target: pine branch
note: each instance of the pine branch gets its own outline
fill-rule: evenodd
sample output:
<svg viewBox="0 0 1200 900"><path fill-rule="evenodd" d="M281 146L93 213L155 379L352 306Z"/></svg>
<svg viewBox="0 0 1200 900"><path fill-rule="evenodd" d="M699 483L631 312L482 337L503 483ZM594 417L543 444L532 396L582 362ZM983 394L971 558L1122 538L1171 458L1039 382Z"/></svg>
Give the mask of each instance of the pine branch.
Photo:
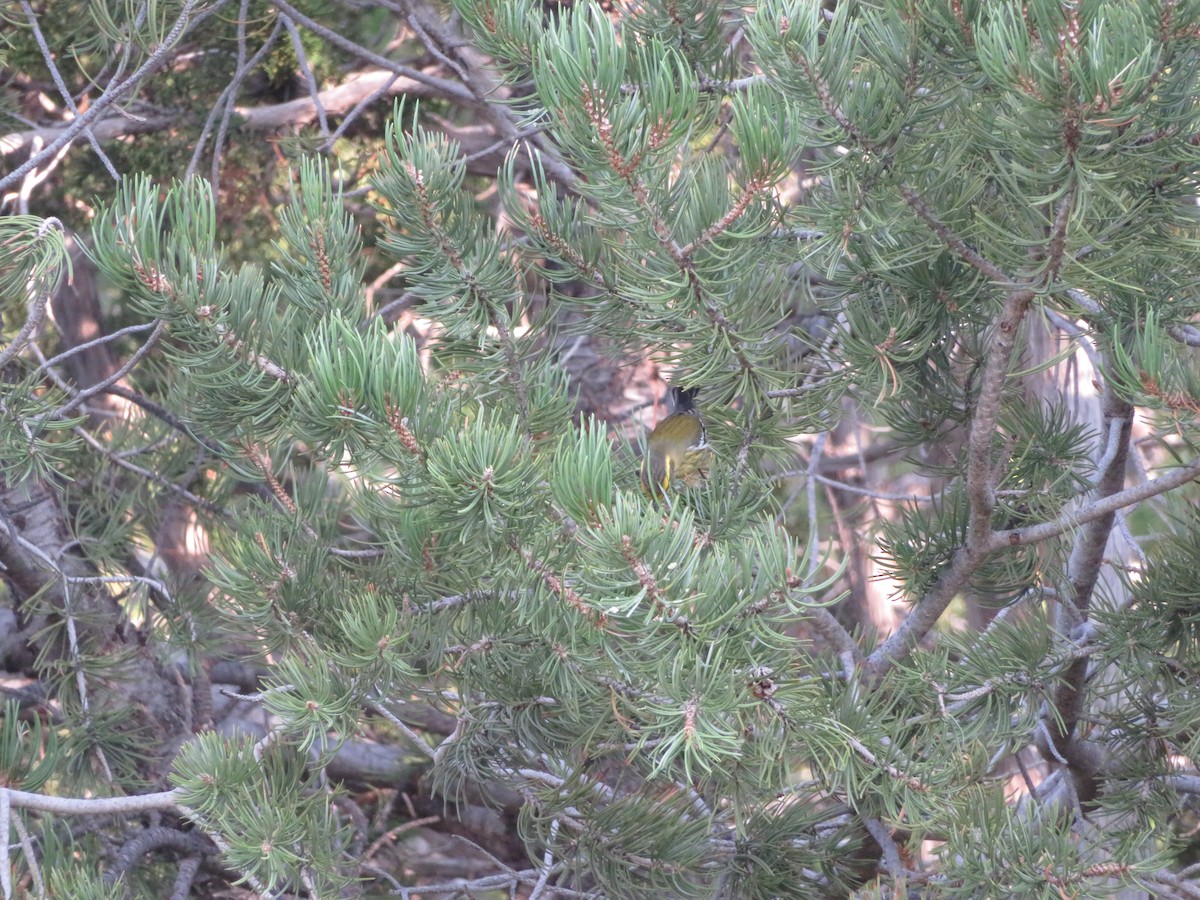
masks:
<svg viewBox="0 0 1200 900"><path fill-rule="evenodd" d="M990 544L990 521L995 504L992 450L998 416L1019 326L1034 296L1033 290L1019 289L1009 292L1002 309L992 321L992 336L984 365L984 372L968 439L967 492L970 509L966 544L955 551L949 565L942 571L933 587L895 631L872 653L866 663L866 669L874 677L881 675L916 645L935 624L972 574L998 549Z"/></svg>
<svg viewBox="0 0 1200 900"><path fill-rule="evenodd" d="M1092 502L1063 515L1052 521L1015 530L993 532L987 540L987 552L997 552L1004 548L1038 543L1066 533L1081 525L1110 516L1116 511L1136 504L1180 487L1200 476L1200 460L1196 460L1159 477Z"/></svg>
<svg viewBox="0 0 1200 900"><path fill-rule="evenodd" d="M210 855L216 853L217 848L210 839L198 832L185 832L166 826L158 826L144 829L128 840L120 847L112 864L105 872L103 880L106 885L112 886L141 862L143 856L162 848L167 848L184 853Z"/></svg>
<svg viewBox="0 0 1200 900"><path fill-rule="evenodd" d="M986 276L998 286L1008 288L1012 291L1019 291L1020 287L1015 279L1010 276L994 263L983 256L936 216L917 191L907 184L901 184L898 189L905 200L918 216L945 245L963 260Z"/></svg>
<svg viewBox="0 0 1200 900"><path fill-rule="evenodd" d="M518 128L512 112L504 104L497 102L503 95L498 84L476 61L472 54L463 52L463 46L469 46L461 36L453 33L430 3L420 0L385 0L386 6L402 14L418 39L429 53L454 73L474 98L479 107L492 122L502 146L516 147L531 137L542 165L558 184L569 190L576 184L576 175L563 161L556 147L542 137L542 128Z"/></svg>
<svg viewBox="0 0 1200 900"><path fill-rule="evenodd" d="M86 798L59 797L1 787L0 792L12 808L27 809L63 815L95 816L174 811L178 809L179 791L175 790L144 794L136 794L122 797Z"/></svg>

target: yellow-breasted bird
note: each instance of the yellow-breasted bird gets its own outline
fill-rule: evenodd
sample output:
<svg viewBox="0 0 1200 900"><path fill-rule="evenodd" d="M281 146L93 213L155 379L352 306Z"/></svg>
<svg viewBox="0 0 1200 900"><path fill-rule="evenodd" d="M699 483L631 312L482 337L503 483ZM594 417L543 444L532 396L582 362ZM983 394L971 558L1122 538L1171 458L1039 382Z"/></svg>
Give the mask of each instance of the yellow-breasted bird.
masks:
<svg viewBox="0 0 1200 900"><path fill-rule="evenodd" d="M695 406L696 388L671 387L670 391L672 412L653 429L648 438L646 453L641 466L641 482L644 492L652 498L665 498L667 490L672 482L681 481L704 470L711 455L706 439L706 430Z"/></svg>

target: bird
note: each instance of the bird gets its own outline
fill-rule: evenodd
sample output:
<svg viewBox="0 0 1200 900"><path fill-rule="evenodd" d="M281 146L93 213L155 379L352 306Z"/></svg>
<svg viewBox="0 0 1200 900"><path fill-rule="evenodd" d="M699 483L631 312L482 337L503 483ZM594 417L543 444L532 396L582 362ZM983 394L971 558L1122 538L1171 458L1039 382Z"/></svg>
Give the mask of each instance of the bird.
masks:
<svg viewBox="0 0 1200 900"><path fill-rule="evenodd" d="M683 481L698 473L702 474L710 458L710 449L706 439L706 429L694 404L698 389L671 386L671 413L658 424L649 435L640 473L642 489L650 499L666 498L666 492L673 482Z"/></svg>

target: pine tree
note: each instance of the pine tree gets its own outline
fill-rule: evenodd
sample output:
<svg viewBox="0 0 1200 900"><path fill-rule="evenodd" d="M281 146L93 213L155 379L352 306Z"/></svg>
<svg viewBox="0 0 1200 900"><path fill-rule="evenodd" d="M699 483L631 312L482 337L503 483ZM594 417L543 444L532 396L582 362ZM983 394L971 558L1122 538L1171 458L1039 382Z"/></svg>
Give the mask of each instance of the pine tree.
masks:
<svg viewBox="0 0 1200 900"><path fill-rule="evenodd" d="M453 811L484 802L513 812L530 861L463 884L423 884L421 895L505 888L544 897L1105 896L1200 896L1194 865L1195 703L1200 377L1196 368L1200 3L901 0L871 2L649 3L613 11L591 1L547 9L529 0L456 0L455 15L492 65L507 156L494 181L480 178L423 104L397 103L370 182L377 241L423 326L415 337L367 301L367 246L336 167L315 156L300 160L269 253L249 263L219 240L217 198L207 180L125 177L92 224L90 256L143 341L119 372L138 406L119 419L87 420L89 397L44 360L42 316L69 258L55 222L19 217L0 224L7 345L0 449L5 577L58 721L3 716L0 825L21 848L0 869L52 895L101 896L119 876L137 893L169 892L171 866L137 865L138 843L107 859L101 837L58 827L72 813L159 811L171 830L145 843L199 859L215 845L223 865L258 892L335 897L373 876L402 894L401 873L360 868L366 825L336 760L364 732L394 747ZM625 361L653 359L677 385L696 388L713 453L706 476L649 498L639 489L637 434L578 412L565 358L591 337ZM846 496L872 508L876 562L907 614L891 634L844 626L854 521ZM212 730L208 683L217 660L263 667L250 701L266 714L261 734ZM203 573L162 566L156 550L182 509L213 541ZM825 466L827 443L848 432L859 442L848 460ZM47 506L59 511L71 533L33 534ZM140 642L120 641L105 629L114 609ZM61 798L85 790L111 797L103 808Z"/></svg>

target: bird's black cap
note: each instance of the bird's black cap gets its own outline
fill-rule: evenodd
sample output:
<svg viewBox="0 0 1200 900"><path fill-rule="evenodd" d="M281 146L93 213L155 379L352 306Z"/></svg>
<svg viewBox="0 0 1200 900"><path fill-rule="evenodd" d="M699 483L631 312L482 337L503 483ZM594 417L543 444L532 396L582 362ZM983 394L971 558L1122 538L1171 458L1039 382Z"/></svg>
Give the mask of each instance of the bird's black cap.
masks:
<svg viewBox="0 0 1200 900"><path fill-rule="evenodd" d="M691 412L695 410L695 400L698 394L698 388L686 388L673 385L670 389L670 393L672 408L672 412Z"/></svg>

